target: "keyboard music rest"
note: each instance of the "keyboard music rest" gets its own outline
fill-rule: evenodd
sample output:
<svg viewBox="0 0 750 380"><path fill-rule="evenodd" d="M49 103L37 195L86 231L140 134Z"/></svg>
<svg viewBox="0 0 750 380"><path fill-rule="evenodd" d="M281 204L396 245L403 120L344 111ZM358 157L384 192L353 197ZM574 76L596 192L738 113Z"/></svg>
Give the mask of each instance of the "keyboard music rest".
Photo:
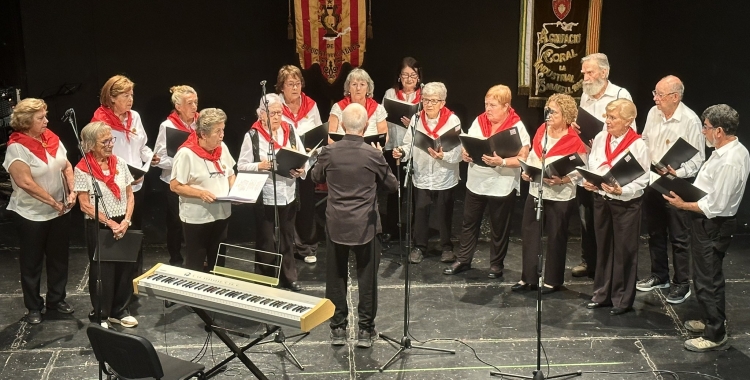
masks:
<svg viewBox="0 0 750 380"><path fill-rule="evenodd" d="M330 300L215 275L162 264L157 264L141 276L133 280L134 292L178 303L274 325L296 328L306 332L329 319L333 315L334 307Z"/></svg>

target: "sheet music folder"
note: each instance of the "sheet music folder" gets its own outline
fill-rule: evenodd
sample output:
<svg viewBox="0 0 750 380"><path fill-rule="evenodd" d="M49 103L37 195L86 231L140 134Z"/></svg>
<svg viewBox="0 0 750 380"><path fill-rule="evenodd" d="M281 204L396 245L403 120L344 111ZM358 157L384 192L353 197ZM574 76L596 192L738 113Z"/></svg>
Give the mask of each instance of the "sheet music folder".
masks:
<svg viewBox="0 0 750 380"><path fill-rule="evenodd" d="M177 151L182 144L186 141L189 136L189 133L184 131L173 128L166 127L165 130L166 134L166 138L167 156L174 157Z"/></svg>
<svg viewBox="0 0 750 380"><path fill-rule="evenodd" d="M666 169L668 165L676 170L680 168L682 164L694 157L698 150L680 136L659 161L654 163L654 167L660 170Z"/></svg>
<svg viewBox="0 0 750 380"><path fill-rule="evenodd" d="M492 156L493 152L498 156L504 158L516 156L522 147L520 138L517 127L512 128L499 132L487 138L464 135L459 136L462 145L475 164L488 167L482 160L483 155Z"/></svg>
<svg viewBox="0 0 750 380"><path fill-rule="evenodd" d="M612 186L615 182L621 186L624 186L631 182L645 173L642 167L634 157L631 152L629 152L624 156L606 173L602 175L595 173L584 168L577 168L578 172L589 182L600 188L602 183L606 183Z"/></svg>
<svg viewBox="0 0 750 380"><path fill-rule="evenodd" d="M594 138L599 132L603 131L604 122L593 115L587 111L580 107L578 109L578 114L576 121L580 128L580 137L582 141L588 145L590 145L590 141L594 139Z"/></svg>
<svg viewBox="0 0 750 380"><path fill-rule="evenodd" d="M311 150L319 145L323 146L327 145L328 141L328 132L329 126L328 122L319 125L305 130L301 129L297 131L301 139L306 150Z"/></svg>
<svg viewBox="0 0 750 380"><path fill-rule="evenodd" d="M668 174L655 181L649 185L662 194L667 195L671 197L670 190L676 194L686 202L696 202L708 194L703 191L684 179Z"/></svg>
<svg viewBox="0 0 750 380"><path fill-rule="evenodd" d="M434 139L426 134L416 129L415 136L414 145L428 154L428 148L431 148L437 152L442 146L443 152L447 152L460 145L461 145L461 141L459 137L461 133L461 128L459 124L450 130L445 132L436 139Z"/></svg>
<svg viewBox="0 0 750 380"><path fill-rule="evenodd" d="M544 175L544 178L551 178L552 176L561 177L565 176L576 170L579 167L585 164L578 153L575 153L556 160L547 165ZM542 173L541 167L531 165L519 159L519 161L524 172L531 177L534 182L538 182Z"/></svg>
<svg viewBox="0 0 750 380"><path fill-rule="evenodd" d="M127 230L125 234L120 240L115 240L112 230L107 228L98 230L99 245L95 251L93 260L97 262L99 250L101 247L102 257L101 261L106 262L136 262L141 245L143 235L141 230Z"/></svg>
<svg viewBox="0 0 750 380"><path fill-rule="evenodd" d="M375 144L379 143L381 147L385 147L387 133L378 134L365 136L364 137L364 142L369 145L371 144ZM331 132L333 133L329 133L330 138L335 142L339 141L346 135L341 133Z"/></svg>
<svg viewBox="0 0 750 380"><path fill-rule="evenodd" d="M418 105L393 99L385 98L383 102L383 106L387 113L386 121L399 125L399 126L404 127L404 126L401 120L402 117L406 117L407 119L411 119L418 109Z"/></svg>

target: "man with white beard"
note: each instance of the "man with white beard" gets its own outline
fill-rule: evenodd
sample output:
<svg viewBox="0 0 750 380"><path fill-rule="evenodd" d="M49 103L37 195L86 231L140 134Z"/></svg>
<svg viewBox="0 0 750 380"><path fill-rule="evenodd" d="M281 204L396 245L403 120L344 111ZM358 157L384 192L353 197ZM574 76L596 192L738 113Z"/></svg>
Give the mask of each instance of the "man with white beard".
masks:
<svg viewBox="0 0 750 380"><path fill-rule="evenodd" d="M624 98L632 101L632 97L626 89L609 82L610 65L607 56L602 53L595 53L582 58L582 73L584 77L581 96L580 107L602 121L603 130L607 130L603 120L607 104L616 99ZM596 266L596 242L594 233L593 202L592 192L586 191L578 191L577 196L579 203L579 213L581 220L581 232L582 262L572 269L572 276L577 277L587 276L593 279ZM571 125L580 132L580 128L574 121ZM630 126L637 131L635 121Z"/></svg>

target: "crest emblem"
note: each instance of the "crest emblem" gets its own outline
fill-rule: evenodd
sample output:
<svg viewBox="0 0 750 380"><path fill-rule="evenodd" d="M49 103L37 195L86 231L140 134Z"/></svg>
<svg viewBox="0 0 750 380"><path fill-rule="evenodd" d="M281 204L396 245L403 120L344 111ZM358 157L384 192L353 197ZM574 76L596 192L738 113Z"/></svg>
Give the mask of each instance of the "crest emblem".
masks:
<svg viewBox="0 0 750 380"><path fill-rule="evenodd" d="M572 4L572 0L553 0L552 5L553 11L556 17L561 21L567 17L570 12Z"/></svg>

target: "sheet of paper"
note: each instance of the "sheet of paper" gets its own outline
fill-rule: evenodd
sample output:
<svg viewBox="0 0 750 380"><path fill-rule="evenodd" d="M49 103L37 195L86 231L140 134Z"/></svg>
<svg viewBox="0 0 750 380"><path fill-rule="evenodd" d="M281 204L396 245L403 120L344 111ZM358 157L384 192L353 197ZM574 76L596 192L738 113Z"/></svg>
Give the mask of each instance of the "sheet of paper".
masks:
<svg viewBox="0 0 750 380"><path fill-rule="evenodd" d="M236 176L235 181L227 196L216 197L217 201L228 201L244 203L255 203L259 196L268 177L268 173L238 173Z"/></svg>

